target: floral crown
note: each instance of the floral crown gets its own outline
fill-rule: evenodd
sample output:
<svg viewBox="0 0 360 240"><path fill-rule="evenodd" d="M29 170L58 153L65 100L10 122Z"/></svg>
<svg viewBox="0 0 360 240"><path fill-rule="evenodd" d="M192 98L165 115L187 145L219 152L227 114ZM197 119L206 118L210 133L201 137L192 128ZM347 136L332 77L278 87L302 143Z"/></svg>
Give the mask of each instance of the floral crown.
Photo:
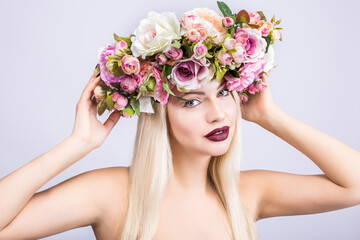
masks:
<svg viewBox="0 0 360 240"><path fill-rule="evenodd" d="M218 6L223 15L207 8L196 8L183 14L179 21L174 12L167 12L157 13L152 11L147 14L147 18L142 20L134 33L127 37L120 37L114 33L115 42L99 49L98 53L99 63L93 72L100 76L104 83L94 88L94 97L96 98L98 115L102 115L105 110L114 111L120 111L122 116L129 118L135 113L139 116L141 112L154 113L152 102L166 104L170 94L184 101L189 101L176 95L171 91L176 85L177 91L186 92L199 88L214 78L220 82L224 77L227 89L238 93L241 101L247 102L250 95L263 90L266 86L261 77L264 72L269 73L274 67L274 51L271 45L278 40L282 41L281 28L276 27L282 20L275 21L275 14L269 23L262 12L258 11L249 13L243 10L233 14L229 7L223 2L216 1Z"/></svg>

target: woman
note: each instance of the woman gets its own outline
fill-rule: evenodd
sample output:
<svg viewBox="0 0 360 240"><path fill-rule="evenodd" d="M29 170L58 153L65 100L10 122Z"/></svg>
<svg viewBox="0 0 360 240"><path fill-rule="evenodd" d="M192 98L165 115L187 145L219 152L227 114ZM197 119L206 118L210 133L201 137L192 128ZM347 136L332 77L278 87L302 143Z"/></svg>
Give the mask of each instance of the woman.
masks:
<svg viewBox="0 0 360 240"><path fill-rule="evenodd" d="M286 114L272 100L267 74L261 76L268 87L255 95L246 103L240 104L239 97L236 92L229 92L222 83L213 80L190 94L174 92L189 101L185 102L171 96L167 105L154 104L155 114L142 113L139 118L132 165L128 168L124 167L103 168L86 172L44 191L36 193L38 189L51 179L101 145L120 118L119 112L112 112L103 125L97 118L96 102L91 101L92 92L100 82L100 77L93 75L84 90L77 105L74 129L70 136L52 149L0 180L0 239L36 239L79 227L91 225L98 239L258 239L254 221L276 216L307 214L330 211L360 204L360 182L358 176L360 169L360 154L350 147ZM286 141L310 158L325 174L319 175L302 175L262 170L239 171L241 118L256 123ZM222 133L210 136L215 128L222 128Z"/></svg>

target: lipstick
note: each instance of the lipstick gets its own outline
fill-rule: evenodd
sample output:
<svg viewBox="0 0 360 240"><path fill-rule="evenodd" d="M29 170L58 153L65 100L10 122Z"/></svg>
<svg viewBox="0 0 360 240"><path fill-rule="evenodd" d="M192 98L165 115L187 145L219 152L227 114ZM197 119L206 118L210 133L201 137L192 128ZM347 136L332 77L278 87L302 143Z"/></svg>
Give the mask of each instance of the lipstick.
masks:
<svg viewBox="0 0 360 240"><path fill-rule="evenodd" d="M229 126L225 126L223 127L214 129L214 130L210 132L206 135L205 136L208 140L213 141L221 141L225 140L228 136L229 132Z"/></svg>

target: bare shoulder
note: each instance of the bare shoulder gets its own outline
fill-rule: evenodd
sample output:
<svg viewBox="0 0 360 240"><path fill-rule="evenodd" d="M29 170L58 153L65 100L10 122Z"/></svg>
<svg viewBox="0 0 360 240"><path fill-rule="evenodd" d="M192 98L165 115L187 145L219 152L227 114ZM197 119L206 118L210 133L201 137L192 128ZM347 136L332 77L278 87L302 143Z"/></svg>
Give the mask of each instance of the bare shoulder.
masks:
<svg viewBox="0 0 360 240"><path fill-rule="evenodd" d="M245 171L240 171L240 178L239 189L241 196L245 203L252 216L254 221L256 221L260 220L259 217L259 212L262 195L262 190L261 186L263 185L261 178L262 179L261 175L263 174L261 170L247 170Z"/></svg>
<svg viewBox="0 0 360 240"><path fill-rule="evenodd" d="M119 235L124 225L128 206L129 178L129 167L109 167L107 168L97 169L92 171L93 177L99 185L99 194L100 195L98 202L100 208L102 208L102 215L92 227L97 239L111 239ZM112 233L113 235L108 235Z"/></svg>

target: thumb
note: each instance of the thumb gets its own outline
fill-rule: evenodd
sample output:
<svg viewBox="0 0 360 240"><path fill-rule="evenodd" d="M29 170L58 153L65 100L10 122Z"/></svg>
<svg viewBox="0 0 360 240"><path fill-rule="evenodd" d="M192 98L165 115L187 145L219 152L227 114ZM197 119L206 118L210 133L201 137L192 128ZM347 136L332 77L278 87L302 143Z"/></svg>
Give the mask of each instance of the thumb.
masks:
<svg viewBox="0 0 360 240"><path fill-rule="evenodd" d="M115 112L112 112L108 118L104 123L104 125L106 128L108 132L109 134L113 128L116 124L120 118L121 117L121 113L119 112L113 111Z"/></svg>

